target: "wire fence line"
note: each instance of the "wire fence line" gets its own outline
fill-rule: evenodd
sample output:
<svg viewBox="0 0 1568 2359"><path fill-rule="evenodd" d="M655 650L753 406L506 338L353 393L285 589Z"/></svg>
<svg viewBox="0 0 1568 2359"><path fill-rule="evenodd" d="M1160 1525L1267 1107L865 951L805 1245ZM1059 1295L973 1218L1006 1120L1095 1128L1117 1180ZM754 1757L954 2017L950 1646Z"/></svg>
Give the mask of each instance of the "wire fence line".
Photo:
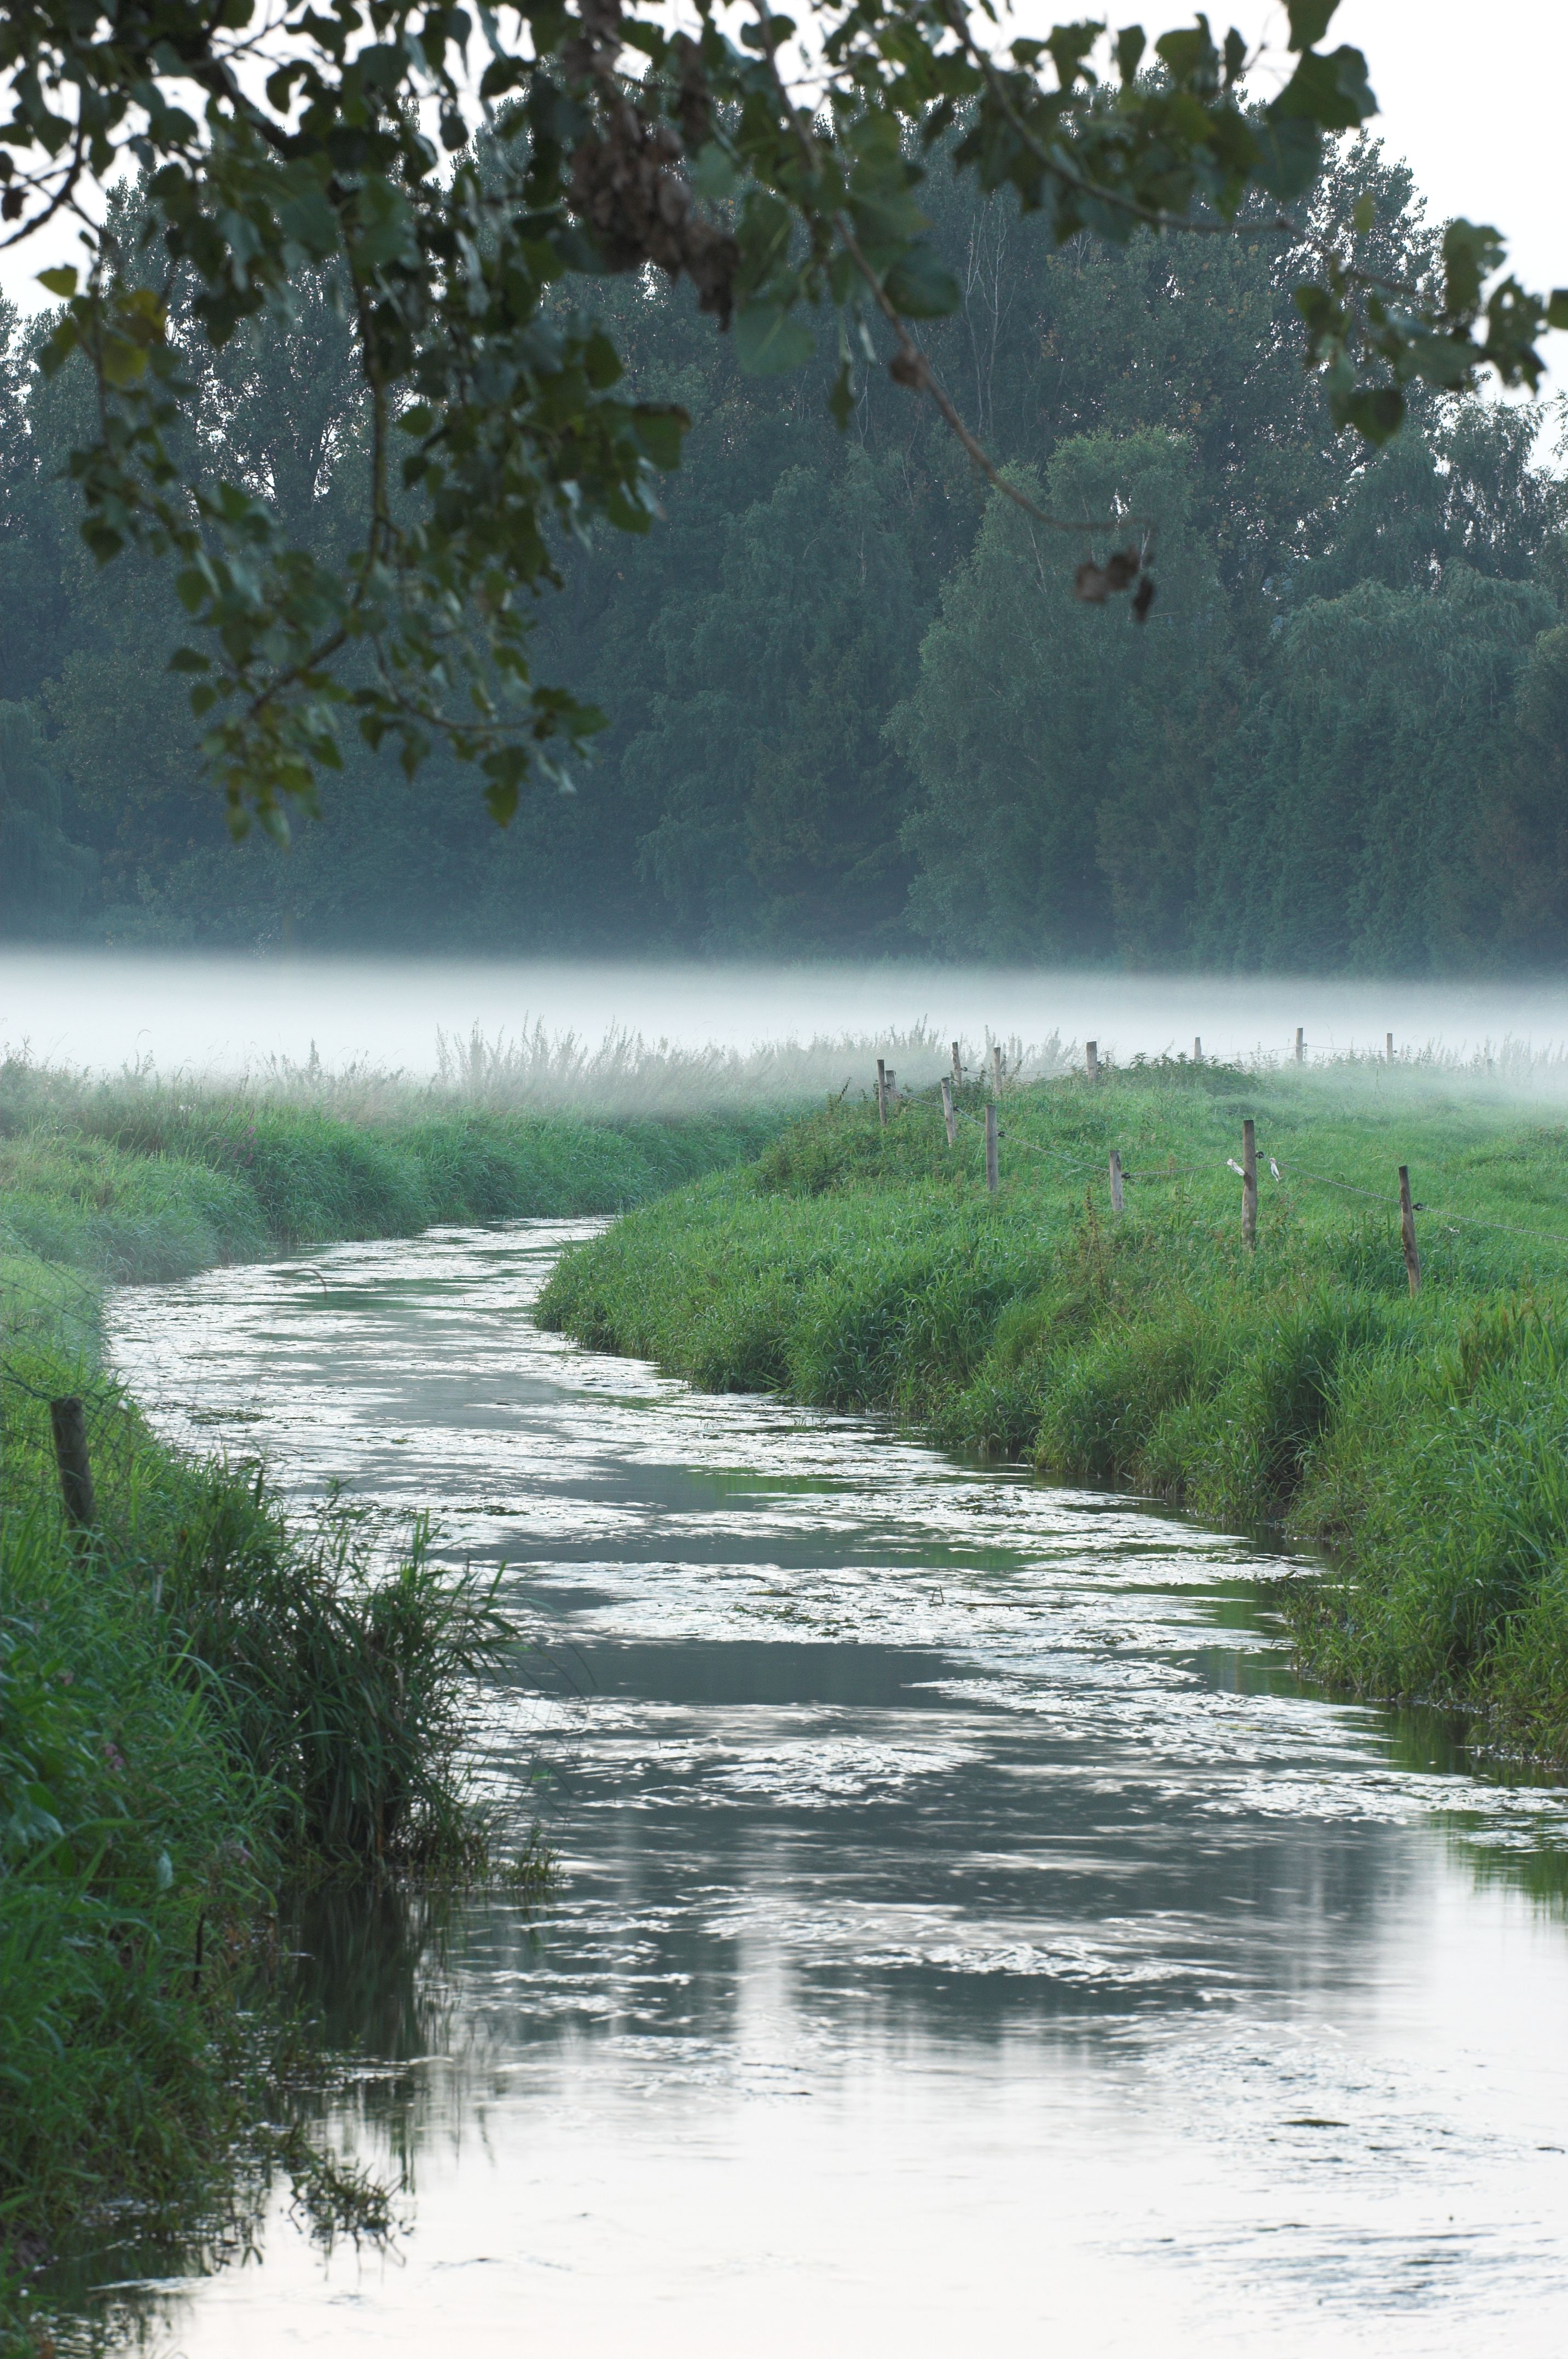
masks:
<svg viewBox="0 0 1568 2359"><path fill-rule="evenodd" d="M1287 1179L1325 1187L1400 1211L1399 1193L1371 1189L1330 1176L1309 1171L1290 1159L1266 1156L1272 1179L1282 1184ZM1411 1208L1431 1219L1550 1243L1568 1250L1568 1234L1495 1221L1417 1200ZM1227 1156L1222 1162L1217 1161L1136 1170L1123 1167L1120 1175L1123 1185L1143 1185L1194 1175L1213 1175L1223 1169L1245 1180L1241 1167ZM1109 1180L1105 1162L1072 1156L998 1126L998 1141ZM963 1109L954 1107L956 1118L982 1132L985 1125Z"/></svg>

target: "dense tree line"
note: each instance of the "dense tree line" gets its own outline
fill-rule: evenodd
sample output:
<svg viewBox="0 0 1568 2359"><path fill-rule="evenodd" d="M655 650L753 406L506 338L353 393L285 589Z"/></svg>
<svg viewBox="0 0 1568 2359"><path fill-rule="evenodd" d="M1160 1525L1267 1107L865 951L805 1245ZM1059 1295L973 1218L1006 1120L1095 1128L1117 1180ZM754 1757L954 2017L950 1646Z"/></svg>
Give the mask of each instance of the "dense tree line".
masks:
<svg viewBox="0 0 1568 2359"><path fill-rule="evenodd" d="M1098 540L1054 537L983 487L928 407L874 376L841 434L825 410L826 375L750 377L688 297L651 277L603 281L601 298L641 396L681 401L696 423L654 532L566 553L566 588L539 604L535 666L608 716L572 795L538 794L498 833L465 771L437 755L415 777L356 746L292 847L231 842L197 758L183 681L166 669L182 623L167 577L127 558L101 572L81 541L62 465L90 388L80 368L40 381L31 364L42 329L0 317L0 924L8 931L157 940L446 949L863 953L1439 972L1558 961L1568 951L1568 634L1562 616L1568 497L1541 458L1538 411L1424 398L1382 455L1334 430L1305 373L1289 292L1296 264L1268 242L1140 237L1119 254L1082 242L1056 253L1014 212L935 179L926 200L965 300L926 342L988 447L1057 514L1152 523L1158 595L1147 624L1074 600L1073 569ZM364 425L350 344L328 283L303 288L295 331L250 322L221 353L200 353L199 428L218 469L267 492L298 534L329 549L359 522ZM1319 215L1347 225L1368 195L1368 264L1420 277L1432 245L1408 179L1363 142L1340 155L1316 197Z"/></svg>

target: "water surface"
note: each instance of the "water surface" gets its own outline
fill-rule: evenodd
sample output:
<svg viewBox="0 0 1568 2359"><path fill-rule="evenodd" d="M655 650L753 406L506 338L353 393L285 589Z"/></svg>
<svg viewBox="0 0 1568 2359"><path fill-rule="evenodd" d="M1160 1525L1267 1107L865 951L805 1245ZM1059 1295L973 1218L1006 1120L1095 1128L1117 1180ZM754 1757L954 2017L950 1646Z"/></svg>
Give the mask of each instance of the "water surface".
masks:
<svg viewBox="0 0 1568 2359"><path fill-rule="evenodd" d="M541 1916L494 1894L466 1906L437 1941L379 1904L302 1921L353 2076L330 2127L343 2149L406 2178L406 2229L390 2253L318 2252L279 2196L251 2263L149 2288L157 2350L213 2359L287 2353L641 2354L1556 2354L1568 2327L1568 1931L1525 1872L1568 1818L1562 1790L1488 1782L1454 1767L1436 1725L1298 1693L1252 1592L1258 1552L1121 1501L956 1462L878 1427L747 1397L714 1397L537 1332L527 1309L561 1244L595 1224L525 1223L335 1250L114 1298L114 1356L172 1436L265 1452L300 1497L334 1480L394 1510L436 1509L451 1552L507 1560L507 1607L535 1647L486 1707L485 1771L524 1826L544 1799L564 1879Z"/></svg>

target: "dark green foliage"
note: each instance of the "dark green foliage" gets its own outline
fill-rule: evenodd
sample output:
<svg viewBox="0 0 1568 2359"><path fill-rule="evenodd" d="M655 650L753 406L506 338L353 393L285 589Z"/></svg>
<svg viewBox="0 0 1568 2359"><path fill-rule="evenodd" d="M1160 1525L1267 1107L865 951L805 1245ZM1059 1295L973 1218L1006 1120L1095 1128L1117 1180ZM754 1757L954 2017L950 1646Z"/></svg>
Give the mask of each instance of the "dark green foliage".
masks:
<svg viewBox="0 0 1568 2359"><path fill-rule="evenodd" d="M1041 220L979 200L938 147L921 197L962 301L923 332L945 381L1014 479L1068 514L1153 526L1157 598L1145 627L1072 597L1074 569L1117 536L1050 533L989 495L932 408L873 370L841 435L823 408L831 371L756 378L681 288L636 275L596 281L592 298L640 398L681 405L694 421L651 532L559 546L562 586L531 614L535 669L608 719L569 776L574 792L535 791L498 834L460 765L436 749L416 778L357 741L291 851L226 841L169 656L187 621L156 567L129 557L100 574L76 543L70 490L52 478L91 424L82 370L27 388L33 332L6 313L0 408L17 433L0 459L0 689L30 707L63 788L57 826L81 850L50 923L121 940L623 952L629 949L1093 959L1133 965L1333 963L1442 973L1551 962L1568 940L1555 677L1530 642L1560 618L1565 493L1536 459L1538 412L1419 397L1400 440L1379 456L1336 432L1300 360L1295 254L1262 242L1148 237L1056 248ZM201 429L215 467L277 499L294 532L334 564L362 527L363 394L325 282L302 272L295 331L257 320L200 362ZM1357 141L1331 157L1313 201L1315 223L1387 276L1429 273L1437 249L1405 172Z"/></svg>
<svg viewBox="0 0 1568 2359"><path fill-rule="evenodd" d="M751 1169L713 1179L633 1215L562 1263L545 1295L544 1318L600 1345L655 1358L702 1385L775 1388L830 1407L891 1409L958 1447L1033 1459L1046 1474L1148 1493L1223 1525L1269 1526L1334 1543L1341 1571L1289 1586L1286 1603L1309 1664L1375 1692L1436 1697L1480 1708L1504 1740L1560 1758L1568 1747L1568 1130L1447 1091L1418 1071L1269 1076L1175 1068L1052 1083L1003 1100L1000 1197L987 1200L978 1124L949 1151L935 1106L911 1103L882 1132L873 1113L839 1107L794 1126ZM1265 1176L1257 1254L1243 1250L1237 1176L1227 1169L1246 1114L1255 1117ZM1399 1241L1395 1168L1408 1161L1420 1192L1423 1289L1411 1300ZM1108 1212L1104 1158L1116 1145L1131 1177L1121 1219ZM1298 1170L1341 1179L1361 1196L1311 1184Z"/></svg>
<svg viewBox="0 0 1568 2359"><path fill-rule="evenodd" d="M61 784L35 712L26 705L0 703L0 931L22 937L47 937L65 932L81 910L96 865L92 854L70 842L63 830Z"/></svg>
<svg viewBox="0 0 1568 2359"><path fill-rule="evenodd" d="M911 900L912 922L951 955L1071 961L1119 953L1136 963L1177 963L1184 954L1186 914L1193 899L1201 785L1237 696L1226 610L1212 552L1193 530L1192 451L1170 432L1079 437L1058 450L1043 487L1026 478L1054 513L1104 516L1121 505L1157 531L1162 590L1151 620L1124 645L1107 644L1111 617L1074 599L1070 583L1028 518L997 499L989 504L971 559L943 586L941 613L922 643L918 685L889 725L922 790L907 835L922 866Z"/></svg>
<svg viewBox="0 0 1568 2359"><path fill-rule="evenodd" d="M488 16L478 89L468 15L384 0L253 24L247 0L212 15L194 0L148 0L107 39L84 39L75 0L32 0L0 14L0 77L10 99L4 212L14 245L76 209L92 261L38 273L60 305L38 353L50 378L74 364L92 393L69 455L86 546L103 565L129 550L168 564L197 640L176 654L232 818L278 831L338 766L347 723L373 751L390 740L411 775L437 740L481 769L493 816L510 820L524 787L584 747L600 716L533 666L531 597L560 584L559 544L589 532L645 534L692 421L686 407L628 385L627 348L587 306L585 282L613 276L685 279L747 374L766 379L828 358L830 416L847 431L879 364L957 424L911 327L954 318L969 278L925 208L933 155L981 210L1017 209L1046 252L1192 234L1213 251L1263 231L1282 319L1334 423L1381 446L1430 395L1540 384L1541 331L1568 323L1568 294L1538 297L1509 277L1497 231L1456 219L1416 257L1392 253L1374 200L1325 223L1336 145L1378 113L1364 56L1348 44L1320 51L1334 8L1299 0L1284 27L1291 71L1268 96L1249 92L1247 38L1196 23L1155 33L1070 23L993 51L990 10L906 0L815 13L802 36L818 83L806 102L779 61L797 26L767 11L736 41L716 17L677 32L659 16L562 8ZM301 524L331 438L316 429L266 438L222 364L298 322L323 291L334 299L293 389L307 413L345 357L359 398L341 435L360 462L361 527L344 546ZM235 463L203 396L223 382L254 462ZM1099 585L1148 609L1147 541Z"/></svg>
<svg viewBox="0 0 1568 2359"><path fill-rule="evenodd" d="M1192 939L1200 960L1215 966L1313 972L1442 972L1485 966L1498 956L1514 896L1539 896L1539 882L1498 855L1496 789L1477 791L1492 772L1538 637L1555 622L1555 606L1541 589L1452 567L1435 587L1391 589L1368 580L1337 599L1310 602L1285 624L1218 770L1205 823Z"/></svg>

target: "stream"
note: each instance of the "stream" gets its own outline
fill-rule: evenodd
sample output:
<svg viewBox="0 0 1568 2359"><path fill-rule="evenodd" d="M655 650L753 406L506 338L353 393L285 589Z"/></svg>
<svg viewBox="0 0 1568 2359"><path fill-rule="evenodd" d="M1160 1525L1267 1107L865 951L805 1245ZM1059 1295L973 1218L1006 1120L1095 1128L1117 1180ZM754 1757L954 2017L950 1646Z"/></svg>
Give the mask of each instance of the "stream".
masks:
<svg viewBox="0 0 1568 2359"><path fill-rule="evenodd" d="M325 2127L338 2148L399 2183L399 2230L386 2247L315 2242L284 2187L268 2200L250 2253L161 2275L106 2256L127 2346L201 2359L311 2353L617 2359L1053 2353L1059 2355L1559 2354L1568 2343L1568 1929L1559 1895L1568 1793L1476 1775L1433 1716L1392 1713L1303 1692L1253 1582L1291 1564L1123 1497L1048 1486L1022 1469L968 1465L860 1419L692 1391L647 1366L592 1354L535 1328L528 1310L560 1248L600 1224L531 1222L340 1248L112 1298L111 1355L162 1431L180 1442L264 1454L291 1497L347 1496L436 1517L443 1554L505 1563L504 1603L529 1646L485 1702L481 1775L523 1831L540 1815L562 1874L542 1906L491 1891L445 1912L358 1897L305 1912L298 1930L348 2071Z"/></svg>

